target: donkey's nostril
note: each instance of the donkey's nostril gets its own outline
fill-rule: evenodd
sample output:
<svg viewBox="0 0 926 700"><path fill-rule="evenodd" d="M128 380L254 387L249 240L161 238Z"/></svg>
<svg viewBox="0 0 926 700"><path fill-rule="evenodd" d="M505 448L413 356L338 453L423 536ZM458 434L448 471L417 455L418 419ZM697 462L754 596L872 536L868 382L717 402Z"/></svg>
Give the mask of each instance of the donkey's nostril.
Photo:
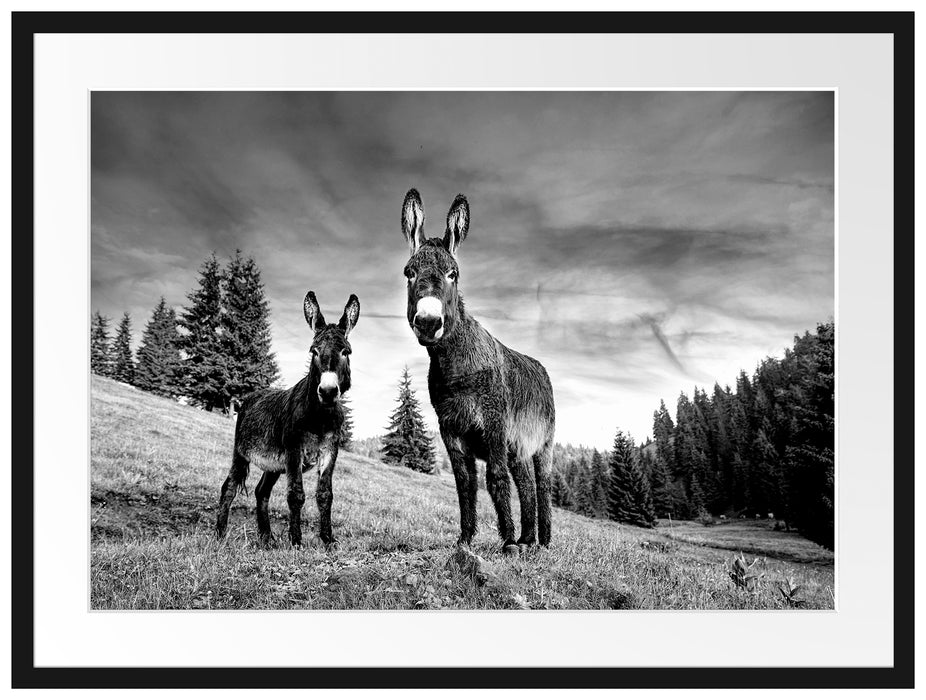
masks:
<svg viewBox="0 0 926 700"><path fill-rule="evenodd" d="M442 318L435 316L426 316L416 315L414 322L415 327L423 334L430 337L434 336L442 327Z"/></svg>

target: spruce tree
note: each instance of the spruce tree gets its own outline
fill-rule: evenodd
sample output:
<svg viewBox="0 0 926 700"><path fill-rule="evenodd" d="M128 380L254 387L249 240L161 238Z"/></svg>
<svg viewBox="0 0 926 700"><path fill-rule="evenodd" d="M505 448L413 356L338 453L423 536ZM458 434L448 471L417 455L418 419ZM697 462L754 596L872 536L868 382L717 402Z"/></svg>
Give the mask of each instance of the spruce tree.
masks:
<svg viewBox="0 0 926 700"><path fill-rule="evenodd" d="M660 407L653 415L653 434L656 445L657 457L661 459L670 474L675 474L674 436L675 426L663 400L660 400Z"/></svg>
<svg viewBox="0 0 926 700"><path fill-rule="evenodd" d="M141 389L165 396L178 396L181 367L181 359L178 345L180 337L177 328L177 321L174 309L168 306L162 296L145 329L137 355L138 361L135 384Z"/></svg>
<svg viewBox="0 0 926 700"><path fill-rule="evenodd" d="M592 517L596 514L598 501L595 486L595 481L592 470L585 455L581 454L574 464L575 478L575 486L574 493L576 510L581 514Z"/></svg>
<svg viewBox="0 0 926 700"><path fill-rule="evenodd" d="M383 438L383 461L390 464L403 465L417 471L428 473L433 472L434 454L430 436L420 410L417 398L411 387L411 378L406 365L399 384L398 405L391 415L387 433Z"/></svg>
<svg viewBox="0 0 926 700"><path fill-rule="evenodd" d="M553 470L551 477L551 499L554 506L565 508L571 508L574 504L570 487L562 473L558 470Z"/></svg>
<svg viewBox="0 0 926 700"><path fill-rule="evenodd" d="M342 398L341 403L344 418L342 423L339 441L339 447L351 452L353 445L353 427L352 408L349 402L346 398Z"/></svg>
<svg viewBox="0 0 926 700"><path fill-rule="evenodd" d="M608 494L610 482L610 475L608 465L600 452L596 448L593 452L590 470L591 482L592 514L598 517L608 517Z"/></svg>
<svg viewBox="0 0 926 700"><path fill-rule="evenodd" d="M670 484L670 478L669 471L664 461L657 455L654 460L650 474L650 484L652 497L653 501L654 511L658 517L666 517L674 512Z"/></svg>
<svg viewBox="0 0 926 700"><path fill-rule="evenodd" d="M751 431L748 420L746 408L743 404L743 398L738 391L732 397L730 409L730 437L732 454L731 461L732 467L731 471L733 482L731 488L731 499L733 509L737 511L749 508L751 498L750 489L750 473L748 461L752 443Z"/></svg>
<svg viewBox="0 0 926 700"><path fill-rule="evenodd" d="M131 346L131 320L129 314L125 311L118 327L116 336L113 342L112 351L113 364L112 369L112 378L130 384L134 383L136 369Z"/></svg>
<svg viewBox="0 0 926 700"><path fill-rule="evenodd" d="M198 287L188 294L190 304L182 316L181 323L185 331L181 338L181 348L184 354L184 392L197 404L209 411L225 407L230 396L227 391L229 376L225 360L222 340L223 326L222 295L222 274L214 253L200 266Z"/></svg>
<svg viewBox="0 0 926 700"><path fill-rule="evenodd" d="M279 378L279 371L274 354L271 350L270 313L258 267L252 258L244 259L239 249L226 266L223 277L222 315L221 320L221 344L227 380L224 392L227 396L240 398L257 389L269 387Z"/></svg>
<svg viewBox="0 0 926 700"><path fill-rule="evenodd" d="M690 512L696 515L700 515L707 512L706 509L704 492L696 475L693 475L690 480L688 500L689 500Z"/></svg>
<svg viewBox="0 0 926 700"><path fill-rule="evenodd" d="M816 334L806 333L803 337L795 338L794 351L789 374L791 378L790 400L792 419L791 443L785 449L783 464L783 485L785 509L782 515L806 536L831 549L834 543L834 410L835 403L834 368L834 325L831 321L817 326Z"/></svg>
<svg viewBox="0 0 926 700"><path fill-rule="evenodd" d="M615 439L610 461L611 475L608 496L608 506L609 516L615 520L645 527L651 527L656 521L649 484L640 465L632 439L618 429Z"/></svg>
<svg viewBox="0 0 926 700"><path fill-rule="evenodd" d="M112 367L110 343L108 332L109 319L103 316L97 311L92 318L90 337L90 360L91 372L103 376L112 376Z"/></svg>
<svg viewBox="0 0 926 700"><path fill-rule="evenodd" d="M753 444L752 457L752 470L750 488L753 508L763 516L768 512L780 511L781 499L781 475L779 471L779 455L767 432L767 421L762 421L766 425L759 429Z"/></svg>

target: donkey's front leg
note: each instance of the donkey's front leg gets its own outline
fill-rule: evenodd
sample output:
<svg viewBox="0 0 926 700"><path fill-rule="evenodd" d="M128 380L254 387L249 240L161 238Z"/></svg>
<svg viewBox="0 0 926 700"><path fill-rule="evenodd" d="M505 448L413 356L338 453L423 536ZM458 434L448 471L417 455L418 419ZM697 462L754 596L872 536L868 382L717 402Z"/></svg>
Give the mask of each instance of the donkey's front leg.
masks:
<svg viewBox="0 0 926 700"><path fill-rule="evenodd" d="M320 440L318 463L318 483L316 493L316 499L319 511L319 536L327 547L336 544L331 527L331 509L333 497L332 486L332 476L339 449L338 441L339 435L335 433L328 433Z"/></svg>
<svg viewBox="0 0 926 700"><path fill-rule="evenodd" d="M488 456L486 464L486 485L494 504L498 518L498 531L503 543L504 552L518 552L514 537L514 527L511 513L510 494L510 485L507 464L507 447L502 437L494 444L489 445Z"/></svg>
<svg viewBox="0 0 926 700"><path fill-rule="evenodd" d="M290 539L293 546L301 546L302 541L301 522L301 513L305 498L302 471L302 449L290 449L287 456L287 472L288 485L287 500L289 508L289 529Z"/></svg>
<svg viewBox="0 0 926 700"><path fill-rule="evenodd" d="M457 544L470 545L477 530L476 504L478 487L478 480L475 459L471 454L464 453L459 439L442 434L452 467L457 489L460 511L460 536Z"/></svg>

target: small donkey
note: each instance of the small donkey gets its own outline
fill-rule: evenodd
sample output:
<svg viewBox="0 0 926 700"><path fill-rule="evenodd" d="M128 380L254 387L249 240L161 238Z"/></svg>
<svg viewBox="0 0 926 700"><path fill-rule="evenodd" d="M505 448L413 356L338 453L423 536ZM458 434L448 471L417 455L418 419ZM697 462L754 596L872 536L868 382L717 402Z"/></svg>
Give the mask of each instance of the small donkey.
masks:
<svg viewBox="0 0 926 700"><path fill-rule="evenodd" d="M477 458L486 461L486 483L498 516L498 529L505 553L517 553L518 545L529 546L538 541L547 546L551 537L551 454L555 420L554 397L548 374L539 361L505 347L466 312L458 287L457 249L469 230L470 213L466 197L458 195L449 210L444 238L424 238L425 213L419 193L411 188L404 200L401 225L412 254L404 270L407 280L407 319L420 344L426 347L430 357L429 396L438 417L442 437L449 454L457 487L461 516L460 544L469 544L476 532ZM521 507L521 537L515 542L510 502L509 469L515 483Z"/></svg>
<svg viewBox="0 0 926 700"><path fill-rule="evenodd" d="M221 489L216 528L219 538L225 534L230 507L238 491L243 489L252 461L264 471L256 490L258 535L264 545L273 542L268 511L268 502L273 486L284 471L288 479L289 535L293 546L302 545L301 511L305 499L302 474L312 467L311 458L317 439L319 469L316 496L319 512L320 537L327 547L335 543L331 530L332 478L344 416L340 398L350 387L350 346L347 337L358 321L360 310L358 296L351 294L338 324L326 324L314 293L309 290L304 301L304 317L314 333L308 375L289 390L269 389L256 391L244 398L239 408L231 470Z"/></svg>

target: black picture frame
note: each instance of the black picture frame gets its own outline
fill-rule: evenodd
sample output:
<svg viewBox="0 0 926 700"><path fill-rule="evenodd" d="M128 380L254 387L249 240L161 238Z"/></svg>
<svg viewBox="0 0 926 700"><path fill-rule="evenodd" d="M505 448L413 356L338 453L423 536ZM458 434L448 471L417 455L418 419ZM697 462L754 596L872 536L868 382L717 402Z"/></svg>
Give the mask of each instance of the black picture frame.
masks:
<svg viewBox="0 0 926 700"><path fill-rule="evenodd" d="M914 240L914 12L838 13L694 12L622 13L287 13L13 12L12 17L12 327L13 331L11 395L17 399L12 416L12 509L12 684L14 688L301 688L440 688L578 688L723 688L746 687L781 688L911 688L914 681L914 582L913 395L908 384L913 368ZM34 35L44 33L284 33L296 32L409 33L607 33L610 28L619 33L876 33L893 35L894 83L894 227L894 303L894 366L904 370L894 374L894 655L894 667L746 668L407 668L316 668L310 674L299 668L176 668L36 667L34 660L33 527L34 346L33 247L33 103Z"/></svg>

